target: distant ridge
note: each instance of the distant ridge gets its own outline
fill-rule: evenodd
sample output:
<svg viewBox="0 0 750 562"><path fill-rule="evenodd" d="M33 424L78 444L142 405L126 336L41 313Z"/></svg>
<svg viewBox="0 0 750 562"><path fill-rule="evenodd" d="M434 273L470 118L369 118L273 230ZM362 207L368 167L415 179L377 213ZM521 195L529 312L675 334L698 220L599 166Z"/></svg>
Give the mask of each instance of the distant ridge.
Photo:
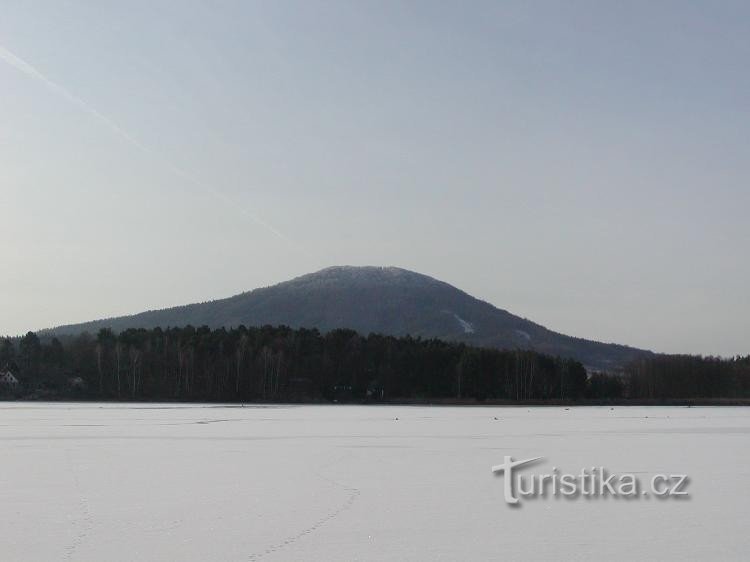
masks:
<svg viewBox="0 0 750 562"><path fill-rule="evenodd" d="M603 343L562 335L475 298L448 284L425 275L395 267L372 267L335 266L268 287L257 289L228 298L53 328L39 333L51 335L69 335L84 332L96 333L99 329L108 327L118 332L130 328L148 328L193 325L206 325L212 328L235 326L283 325L316 328L324 332L337 328L350 328L364 334L374 332L393 335L406 335L460 341L485 347L533 349L548 354L576 358L589 368L611 371L618 369L631 360L652 354L651 352L617 344Z"/></svg>

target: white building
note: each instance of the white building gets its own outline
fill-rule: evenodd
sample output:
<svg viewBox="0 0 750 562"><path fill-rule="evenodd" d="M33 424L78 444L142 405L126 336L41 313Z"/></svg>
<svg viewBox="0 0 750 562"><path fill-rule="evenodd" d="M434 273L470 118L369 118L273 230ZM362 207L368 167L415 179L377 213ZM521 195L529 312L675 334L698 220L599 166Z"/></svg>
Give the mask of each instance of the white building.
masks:
<svg viewBox="0 0 750 562"><path fill-rule="evenodd" d="M9 371L0 371L0 388L13 389L17 388L19 384L18 379Z"/></svg>
<svg viewBox="0 0 750 562"><path fill-rule="evenodd" d="M72 376L67 379L67 382L69 389L78 390L82 390L86 388L86 384L83 378L79 376Z"/></svg>

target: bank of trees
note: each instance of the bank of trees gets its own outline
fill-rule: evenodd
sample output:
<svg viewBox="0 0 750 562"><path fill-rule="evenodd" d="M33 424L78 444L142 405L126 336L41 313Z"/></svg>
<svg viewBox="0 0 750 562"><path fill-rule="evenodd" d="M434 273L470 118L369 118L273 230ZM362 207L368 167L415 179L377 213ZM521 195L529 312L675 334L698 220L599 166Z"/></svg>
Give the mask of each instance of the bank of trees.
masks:
<svg viewBox="0 0 750 562"><path fill-rule="evenodd" d="M598 373L590 374L586 391L587 398L599 400L627 399L654 402L676 400L705 399L750 399L750 356L729 358L709 357L682 355L654 355L628 363L623 372L616 374Z"/></svg>
<svg viewBox="0 0 750 562"><path fill-rule="evenodd" d="M727 359L715 357L706 357L682 355L657 355L650 358L633 362L626 367L625 378L628 391L631 396L647 399L682 399L699 397L704 398L750 398L750 356Z"/></svg>
<svg viewBox="0 0 750 562"><path fill-rule="evenodd" d="M378 335L363 336L351 330L335 330L324 335L316 330L276 327L217 329L187 327L183 328L129 329L118 334L106 329L74 337L41 339L31 332L17 340L0 339L0 369L9 368L22 383L18 395L44 397L85 397L94 399L224 401L310 401L314 400L373 401L408 399L437 399L534 401L555 400L661 400L703 398L750 398L750 356L727 359L709 357L656 355L633 362L620 374L593 373L588 375L580 362L522 350L495 350L442 341Z"/></svg>
<svg viewBox="0 0 750 562"><path fill-rule="evenodd" d="M555 358L530 351L506 351L476 348L457 343L378 335L363 336L351 330L335 330L324 335L316 330L276 327L221 329L187 327L183 328L130 329L117 334L104 328L98 334L43 340L31 332L17 341L0 341L0 368L7 364L21 381L25 395L77 395L107 399L254 401L259 400L329 400L348 401L429 398L535 400L581 398L586 389L586 374L582 365L574 360Z"/></svg>

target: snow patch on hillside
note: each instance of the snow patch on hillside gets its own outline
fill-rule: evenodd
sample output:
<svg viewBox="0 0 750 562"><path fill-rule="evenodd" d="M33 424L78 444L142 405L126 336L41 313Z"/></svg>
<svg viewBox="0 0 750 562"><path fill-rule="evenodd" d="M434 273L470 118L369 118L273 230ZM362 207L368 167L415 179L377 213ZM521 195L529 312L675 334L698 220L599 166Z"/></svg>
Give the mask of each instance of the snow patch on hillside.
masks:
<svg viewBox="0 0 750 562"><path fill-rule="evenodd" d="M531 338L531 337L529 333L523 330L518 329L514 331L522 338L530 342Z"/></svg>
<svg viewBox="0 0 750 562"><path fill-rule="evenodd" d="M473 325L469 322L461 318L461 317L454 313L453 315L457 321L458 321L465 333L469 334L470 333L475 333L475 329Z"/></svg>

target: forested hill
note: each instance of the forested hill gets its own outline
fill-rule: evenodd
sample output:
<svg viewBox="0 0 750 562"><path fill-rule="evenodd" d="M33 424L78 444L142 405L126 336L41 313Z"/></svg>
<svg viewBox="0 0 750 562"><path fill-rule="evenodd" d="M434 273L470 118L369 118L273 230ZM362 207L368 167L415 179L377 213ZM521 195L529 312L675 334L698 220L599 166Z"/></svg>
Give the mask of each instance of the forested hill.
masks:
<svg viewBox="0 0 750 562"><path fill-rule="evenodd" d="M116 332L132 328L207 326L211 328L244 326L283 325L318 329L323 332L339 328L349 328L363 334L376 333L398 336L408 335L462 342L477 346L504 349L529 349L554 356L571 357L596 370L616 370L635 359L650 356L650 352L621 345L603 343L562 335L475 298L452 286L425 275L394 267L332 267L269 287L258 289L221 300L145 312L133 315L59 327L42 331L40 335L73 335L86 331L94 335L102 328L110 328Z"/></svg>

